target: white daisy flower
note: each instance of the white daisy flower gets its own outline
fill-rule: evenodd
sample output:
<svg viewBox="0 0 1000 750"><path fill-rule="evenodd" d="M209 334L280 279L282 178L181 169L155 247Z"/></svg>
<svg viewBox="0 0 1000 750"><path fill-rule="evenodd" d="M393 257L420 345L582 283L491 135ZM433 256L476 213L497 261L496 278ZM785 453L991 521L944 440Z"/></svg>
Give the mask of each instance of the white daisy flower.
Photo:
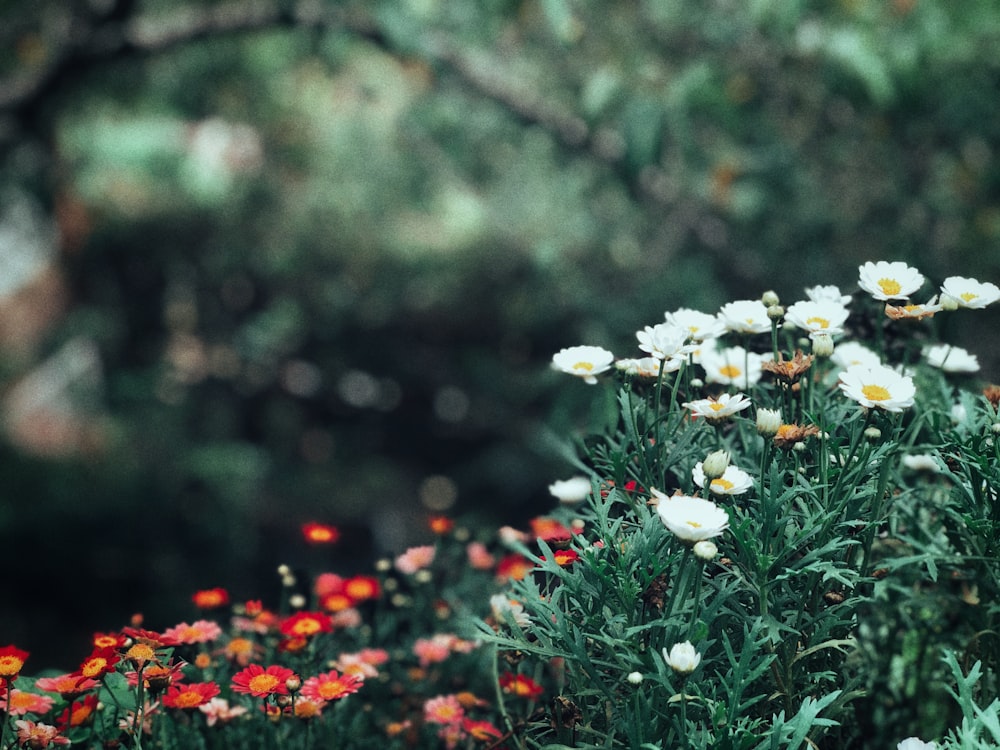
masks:
<svg viewBox="0 0 1000 750"><path fill-rule="evenodd" d="M840 288L834 285L819 285L804 289L809 300L820 302L834 302L846 307L851 301L851 296L842 294Z"/></svg>
<svg viewBox="0 0 1000 750"><path fill-rule="evenodd" d="M616 369L635 376L650 378L655 378L659 376L662 364L664 373L671 372L678 370L684 362L680 359L674 360L661 360L654 357L646 357L642 358L626 358L620 359L615 362Z"/></svg>
<svg viewBox="0 0 1000 750"><path fill-rule="evenodd" d="M767 313L767 307L759 300L738 300L723 305L718 315L727 331L741 333L754 334L770 332L772 323Z"/></svg>
<svg viewBox="0 0 1000 750"><path fill-rule="evenodd" d="M762 355L748 351L742 347L736 346L720 350L708 349L702 351L699 362L706 374L705 380L707 382L746 388L760 381L762 373Z"/></svg>
<svg viewBox="0 0 1000 750"><path fill-rule="evenodd" d="M856 341L846 341L838 344L830 358L831 362L845 370L852 365L864 365L870 367L881 366L880 356L874 351Z"/></svg>
<svg viewBox="0 0 1000 750"><path fill-rule="evenodd" d="M496 594L491 596L489 601L494 619L509 626L528 627L531 623L530 617L525 613L523 605L516 600L511 599L507 596L503 594Z"/></svg>
<svg viewBox="0 0 1000 750"><path fill-rule="evenodd" d="M669 531L682 541L693 543L721 535L729 526L729 516L725 510L710 500L682 495L668 496L652 488L651 492L658 501L657 512L661 521Z"/></svg>
<svg viewBox="0 0 1000 750"><path fill-rule="evenodd" d="M805 300L793 304L786 309L785 316L786 322L809 333L811 339L817 334L827 334L832 336L843 333L843 326L849 315L849 310L840 303L827 300Z"/></svg>
<svg viewBox="0 0 1000 750"><path fill-rule="evenodd" d="M954 302L957 306L975 309L981 309L1000 299L1000 289L995 284L988 282L980 282L974 279L957 276L952 276L945 279L941 287L942 292L946 298Z"/></svg>
<svg viewBox="0 0 1000 750"><path fill-rule="evenodd" d="M924 281L924 276L914 268L901 261L882 261L874 262L870 261L859 267L859 286L865 291L869 293L877 300L886 301L892 299L900 299L907 298L921 287Z"/></svg>
<svg viewBox="0 0 1000 750"><path fill-rule="evenodd" d="M575 476L566 480L558 480L549 485L549 492L562 503L571 504L580 502L587 498L592 492L592 487L591 480L584 476Z"/></svg>
<svg viewBox="0 0 1000 750"><path fill-rule="evenodd" d="M729 465L721 476L707 482L709 491L714 494L721 495L736 495L744 493L753 488L753 480L747 472L735 466ZM692 470L692 477L695 484L699 487L704 489L706 484L706 478L702 462L698 462Z"/></svg>
<svg viewBox="0 0 1000 750"><path fill-rule="evenodd" d="M598 380L595 376L610 369L614 363L614 355L609 351L600 347L583 345L567 348L561 350L553 356L551 366L555 369L582 378L587 384L596 384Z"/></svg>
<svg viewBox="0 0 1000 750"><path fill-rule="evenodd" d="M725 326L718 316L688 308L681 308L675 311L665 313L665 322L686 330L691 341L698 342L716 338L724 334L726 330Z"/></svg>
<svg viewBox="0 0 1000 750"><path fill-rule="evenodd" d="M959 373L971 373L978 372L980 367L977 357L963 348L944 344L930 346L924 349L923 354L928 364L946 372Z"/></svg>
<svg viewBox="0 0 1000 750"><path fill-rule="evenodd" d="M686 358L688 354L694 351L698 347L688 343L689 333L686 329L665 322L654 326L646 326L643 331L639 331L635 334L639 342L639 348L657 359L668 360L681 360Z"/></svg>
<svg viewBox="0 0 1000 750"><path fill-rule="evenodd" d="M903 466L914 471L923 471L937 473L941 470L936 457L931 454L905 454L902 459Z"/></svg>
<svg viewBox="0 0 1000 750"><path fill-rule="evenodd" d="M892 412L900 412L914 404L915 387L911 378L891 368L882 366L870 367L855 364L839 374L839 387L845 395L867 408L879 408Z"/></svg>
<svg viewBox="0 0 1000 750"><path fill-rule="evenodd" d="M674 644L669 651L664 646L662 652L665 663L675 672L681 675L687 675L693 672L697 667L701 660L701 655L689 641Z"/></svg>
<svg viewBox="0 0 1000 750"><path fill-rule="evenodd" d="M916 737L910 737L903 740L897 744L897 750L936 750L937 746L936 742L925 742Z"/></svg>
<svg viewBox="0 0 1000 750"><path fill-rule="evenodd" d="M722 394L716 399L708 398L683 403L682 407L690 409L692 417L702 417L712 420L724 419L737 413L749 407L752 402L742 392L734 395Z"/></svg>

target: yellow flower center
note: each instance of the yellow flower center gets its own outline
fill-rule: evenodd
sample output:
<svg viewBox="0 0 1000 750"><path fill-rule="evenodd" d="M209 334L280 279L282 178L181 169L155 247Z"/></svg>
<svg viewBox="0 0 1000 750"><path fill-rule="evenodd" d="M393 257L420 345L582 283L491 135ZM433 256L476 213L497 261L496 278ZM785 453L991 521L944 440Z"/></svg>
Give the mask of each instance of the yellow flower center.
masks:
<svg viewBox="0 0 1000 750"><path fill-rule="evenodd" d="M0 658L0 676L8 676L18 674L23 666L24 662L23 660L15 656L5 656Z"/></svg>
<svg viewBox="0 0 1000 750"><path fill-rule="evenodd" d="M36 696L30 693L18 692L9 697L8 710L12 708L26 708L35 704Z"/></svg>
<svg viewBox="0 0 1000 750"><path fill-rule="evenodd" d="M812 327L825 329L829 327L829 320L818 316L813 316L806 320L806 325Z"/></svg>
<svg viewBox="0 0 1000 750"><path fill-rule="evenodd" d="M971 292L965 292L960 295L963 301L967 303L975 299L979 296L975 293Z"/></svg>
<svg viewBox="0 0 1000 750"><path fill-rule="evenodd" d="M308 635L312 635L321 630L321 624L316 620L311 618L307 618L301 620L294 625L293 632L297 635L303 636Z"/></svg>
<svg viewBox="0 0 1000 750"><path fill-rule="evenodd" d="M186 691L179 694L178 695L175 700L175 705L179 708L190 708L198 706L202 703L202 698L200 694L194 691Z"/></svg>
<svg viewBox="0 0 1000 750"><path fill-rule="evenodd" d="M732 378L737 377L742 374L742 370L738 367L733 365L724 365L719 371L721 375L725 377Z"/></svg>
<svg viewBox="0 0 1000 750"><path fill-rule="evenodd" d="M135 643L127 652L127 656L137 661L152 661L155 657L155 651L148 644L142 643Z"/></svg>
<svg viewBox="0 0 1000 750"><path fill-rule="evenodd" d="M318 693L325 701L334 700L342 696L346 693L346 689L344 685L338 681L326 681L319 686Z"/></svg>
<svg viewBox="0 0 1000 750"><path fill-rule="evenodd" d="M901 290L901 285L896 279L883 278L878 280L878 284L884 294L891 297L899 295Z"/></svg>
<svg viewBox="0 0 1000 750"><path fill-rule="evenodd" d="M685 521L686 524L693 528L701 528L702 524L698 522L692 520L689 520Z"/></svg>
<svg viewBox="0 0 1000 750"><path fill-rule="evenodd" d="M877 385L864 385L861 390L866 399L873 401L883 401L891 398L890 392L884 387Z"/></svg>
<svg viewBox="0 0 1000 750"><path fill-rule="evenodd" d="M730 490L734 487L734 483L723 478L716 478L711 481L710 486L712 488L722 492L726 492Z"/></svg>
<svg viewBox="0 0 1000 750"><path fill-rule="evenodd" d="M588 372L593 371L594 367L593 363L580 361L574 364L573 369L578 371L582 370Z"/></svg>
<svg viewBox="0 0 1000 750"><path fill-rule="evenodd" d="M715 411L719 411L723 409L725 405L723 403L715 401L709 402L709 408Z"/></svg>
<svg viewBox="0 0 1000 750"><path fill-rule="evenodd" d="M256 693L269 693L277 686L279 681L274 675L268 674L260 674L252 677L248 684L251 690Z"/></svg>

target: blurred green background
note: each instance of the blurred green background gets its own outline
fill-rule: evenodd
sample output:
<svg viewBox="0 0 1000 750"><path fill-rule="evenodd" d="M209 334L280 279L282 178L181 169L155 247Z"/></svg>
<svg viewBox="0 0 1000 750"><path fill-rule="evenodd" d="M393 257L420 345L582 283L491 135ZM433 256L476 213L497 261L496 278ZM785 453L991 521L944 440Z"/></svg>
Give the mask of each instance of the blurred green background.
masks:
<svg viewBox="0 0 1000 750"><path fill-rule="evenodd" d="M925 297L948 275L1000 279L1000 11L994 0L622 0L242 0L235 2L160 0L4 0L0 5L0 328L3 442L0 542L7 555L0 639L34 651L32 667L76 667L94 630L118 628L135 611L156 629L194 618L189 595L198 588L227 586L236 598L274 597L279 563L365 571L374 557L426 539L422 521L429 512L453 512L471 525L513 523L552 507L547 484L572 472L556 443L587 422L596 390L548 370L557 349L585 342L634 356L634 332L681 305L713 312L724 302L774 289L790 303L809 285L833 282L852 292L864 260L909 260L930 278ZM986 380L997 380L996 310L939 321L949 339L979 354ZM298 526L309 519L339 524L345 540L333 550L302 549Z"/></svg>

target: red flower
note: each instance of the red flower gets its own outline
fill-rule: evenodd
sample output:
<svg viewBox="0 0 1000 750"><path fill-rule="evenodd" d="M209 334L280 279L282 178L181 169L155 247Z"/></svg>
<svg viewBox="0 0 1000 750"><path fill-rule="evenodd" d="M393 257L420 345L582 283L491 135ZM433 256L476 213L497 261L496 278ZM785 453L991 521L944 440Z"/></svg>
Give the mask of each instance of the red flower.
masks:
<svg viewBox="0 0 1000 750"><path fill-rule="evenodd" d="M502 581L511 579L516 580L523 580L528 573L536 567L531 561L523 556L515 553L506 556L499 561L496 571L496 577Z"/></svg>
<svg viewBox="0 0 1000 750"><path fill-rule="evenodd" d="M335 526L314 522L308 522L302 525L302 532L306 541L313 544L333 544L340 540L340 532Z"/></svg>
<svg viewBox="0 0 1000 750"><path fill-rule="evenodd" d="M302 687L302 696L317 701L334 701L356 692L363 686L363 679L355 675L338 674L335 670L306 679Z"/></svg>
<svg viewBox="0 0 1000 750"><path fill-rule="evenodd" d="M554 518L536 517L529 522L532 532L532 536L547 542L567 541L571 538L573 531Z"/></svg>
<svg viewBox="0 0 1000 750"><path fill-rule="evenodd" d="M117 648L124 645L127 639L124 635L117 633L95 633L92 639L92 644L94 648L102 649L103 648Z"/></svg>
<svg viewBox="0 0 1000 750"><path fill-rule="evenodd" d="M542 686L527 676L507 672L499 677L499 685L505 692L520 697L534 699L542 695L544 691Z"/></svg>
<svg viewBox="0 0 1000 750"><path fill-rule="evenodd" d="M230 600L229 595L225 588L216 588L198 591L193 595L192 599L196 606L202 609L210 609L224 606L228 604Z"/></svg>
<svg viewBox="0 0 1000 750"><path fill-rule="evenodd" d="M97 648L82 662L75 674L80 677L80 684L84 684L85 679L98 679L104 675L115 671L115 666L120 659L119 654L112 648Z"/></svg>
<svg viewBox="0 0 1000 750"><path fill-rule="evenodd" d="M0 677L4 678L8 680L13 680L20 672L24 665L29 653L13 645L10 645L0 648Z"/></svg>
<svg viewBox="0 0 1000 750"><path fill-rule="evenodd" d="M59 730L63 732L67 731L69 728L81 726L88 724L93 718L98 706L98 696L95 694L89 694L81 701L77 702L73 702L56 718L56 725Z"/></svg>
<svg viewBox="0 0 1000 750"><path fill-rule="evenodd" d="M292 637L307 637L332 631L332 624L329 615L317 612L298 612L283 620L280 626L280 632L284 635Z"/></svg>
<svg viewBox="0 0 1000 750"><path fill-rule="evenodd" d="M476 740L496 740L503 737L503 732L488 721L471 720L465 717L462 721L462 726L463 730Z"/></svg>
<svg viewBox="0 0 1000 750"><path fill-rule="evenodd" d="M256 664L251 664L241 671L235 674L232 679L232 688L234 692L250 694L256 697L266 697L273 694L288 694L287 680L295 676L294 672L290 669L276 665L265 668Z"/></svg>
<svg viewBox="0 0 1000 750"><path fill-rule="evenodd" d="M169 688L163 698L163 703L167 708L189 709L196 708L207 703L220 693L220 686L214 682L204 682L185 685L176 685Z"/></svg>
<svg viewBox="0 0 1000 750"><path fill-rule="evenodd" d="M574 550L568 549L566 550L557 550L553 552L553 557L556 563L561 566L567 566L575 562L579 559L579 554Z"/></svg>

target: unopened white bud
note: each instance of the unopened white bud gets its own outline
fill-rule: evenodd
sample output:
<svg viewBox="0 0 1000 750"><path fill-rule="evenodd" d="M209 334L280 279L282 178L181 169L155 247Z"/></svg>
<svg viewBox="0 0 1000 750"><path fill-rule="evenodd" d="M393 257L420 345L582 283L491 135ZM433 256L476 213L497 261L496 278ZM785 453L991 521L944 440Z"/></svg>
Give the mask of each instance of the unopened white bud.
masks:
<svg viewBox="0 0 1000 750"><path fill-rule="evenodd" d="M306 600L304 596L300 594L295 594L289 597L289 606L295 609L300 609L305 606Z"/></svg>
<svg viewBox="0 0 1000 750"><path fill-rule="evenodd" d="M627 675L627 680L630 684L635 685L639 685L644 681L644 677L642 673L637 671L633 671Z"/></svg>
<svg viewBox="0 0 1000 750"><path fill-rule="evenodd" d="M834 351L834 343L832 338L829 334L823 333L817 333L812 341L812 352L816 357L826 358L830 357Z"/></svg>
<svg viewBox="0 0 1000 750"><path fill-rule="evenodd" d="M701 660L701 656L689 641L674 644L668 653L665 647L662 650L663 656L667 665L677 673L683 675L688 675L696 669Z"/></svg>
<svg viewBox="0 0 1000 750"><path fill-rule="evenodd" d="M708 540L702 540L695 543L693 547L693 553L699 559L707 562L712 560L718 555L718 548L716 544Z"/></svg>
<svg viewBox="0 0 1000 750"><path fill-rule="evenodd" d="M780 304L780 299L776 292L769 290L764 292L761 298L761 302L767 307L771 307Z"/></svg>
<svg viewBox="0 0 1000 750"><path fill-rule="evenodd" d="M730 464L730 457L729 453L723 450L717 450L707 455L703 462L702 467L706 480L711 480L720 478L724 475Z"/></svg>
<svg viewBox="0 0 1000 750"><path fill-rule="evenodd" d="M776 434L781 426L782 420L780 411L775 409L770 409L762 408L757 410L756 426L758 433L764 436L771 436Z"/></svg>

